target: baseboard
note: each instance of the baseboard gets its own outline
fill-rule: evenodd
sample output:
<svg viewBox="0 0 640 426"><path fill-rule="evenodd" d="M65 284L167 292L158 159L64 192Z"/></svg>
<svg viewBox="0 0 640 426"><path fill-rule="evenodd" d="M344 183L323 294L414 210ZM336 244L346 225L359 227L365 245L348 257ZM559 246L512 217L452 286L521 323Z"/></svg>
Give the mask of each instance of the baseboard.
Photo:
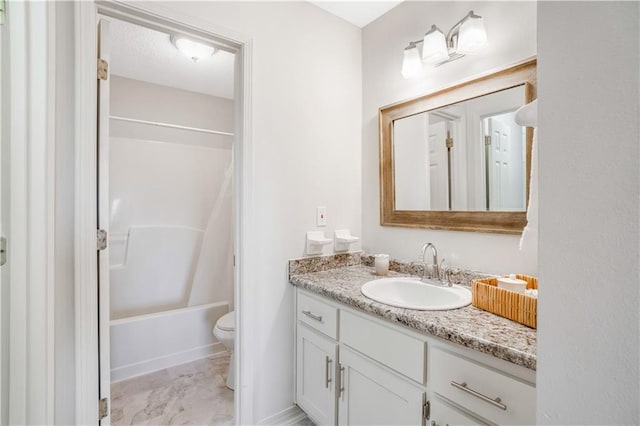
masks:
<svg viewBox="0 0 640 426"><path fill-rule="evenodd" d="M258 422L258 425L293 425L297 423L307 417L305 413L296 405L292 405L292 406L284 410Z"/></svg>
<svg viewBox="0 0 640 426"><path fill-rule="evenodd" d="M156 358L149 359L138 363L126 365L118 368L111 369L111 382L113 383L146 374L166 368L200 359L218 354L226 353L226 350L220 341L210 344L194 348L184 351Z"/></svg>

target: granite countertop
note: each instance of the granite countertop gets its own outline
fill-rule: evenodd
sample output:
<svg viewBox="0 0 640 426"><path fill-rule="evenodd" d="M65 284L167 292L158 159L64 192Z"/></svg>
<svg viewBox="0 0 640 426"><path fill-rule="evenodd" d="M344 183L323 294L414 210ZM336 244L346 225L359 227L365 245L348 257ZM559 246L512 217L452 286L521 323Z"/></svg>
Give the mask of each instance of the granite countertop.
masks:
<svg viewBox="0 0 640 426"><path fill-rule="evenodd" d="M394 307L371 300L361 294L360 287L366 282L375 278L382 278L375 275L372 267L357 265L323 271L289 276L294 285L338 302L428 335L432 335L499 358L532 370L536 370L536 330L469 305L463 308L445 311L419 311ZM389 276L408 276L406 274L390 271Z"/></svg>

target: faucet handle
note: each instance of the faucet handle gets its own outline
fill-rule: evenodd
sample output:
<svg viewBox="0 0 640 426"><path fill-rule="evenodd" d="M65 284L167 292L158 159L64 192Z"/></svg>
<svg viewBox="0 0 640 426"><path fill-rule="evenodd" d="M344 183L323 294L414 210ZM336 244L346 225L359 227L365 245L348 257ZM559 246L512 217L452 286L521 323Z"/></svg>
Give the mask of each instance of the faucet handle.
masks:
<svg viewBox="0 0 640 426"><path fill-rule="evenodd" d="M452 286L449 276L449 269L447 265L445 264L446 260L446 259L443 258L440 263L440 267L439 268L440 272L440 276L439 278L441 282L447 284L448 286Z"/></svg>
<svg viewBox="0 0 640 426"><path fill-rule="evenodd" d="M423 262L417 261L411 261L410 264L411 269L411 273L415 275L420 275L424 273L425 265Z"/></svg>

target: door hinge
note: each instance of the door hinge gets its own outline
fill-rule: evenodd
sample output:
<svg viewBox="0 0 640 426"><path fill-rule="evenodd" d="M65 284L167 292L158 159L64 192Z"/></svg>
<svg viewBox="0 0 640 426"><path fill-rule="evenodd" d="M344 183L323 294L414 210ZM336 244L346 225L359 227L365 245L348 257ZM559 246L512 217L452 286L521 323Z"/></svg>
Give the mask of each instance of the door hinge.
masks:
<svg viewBox="0 0 640 426"><path fill-rule="evenodd" d="M447 130L447 136L446 134L445 144L446 148L450 149L453 147L454 143L454 141L452 137L451 138L451 134L450 130Z"/></svg>
<svg viewBox="0 0 640 426"><path fill-rule="evenodd" d="M109 402L108 398L103 398L99 400L99 420L103 419L109 415Z"/></svg>
<svg viewBox="0 0 640 426"><path fill-rule="evenodd" d="M426 399L426 394L427 393L423 394L422 417L422 424L426 426L426 422L430 419L430 401Z"/></svg>
<svg viewBox="0 0 640 426"><path fill-rule="evenodd" d="M484 137L484 141L485 145L491 145L491 137L492 136L488 135Z"/></svg>
<svg viewBox="0 0 640 426"><path fill-rule="evenodd" d="M7 241L6 237L0 237L0 266L3 266L7 261Z"/></svg>
<svg viewBox="0 0 640 426"><path fill-rule="evenodd" d="M98 228L97 233L97 250L103 250L107 248L107 236L108 236L106 231Z"/></svg>
<svg viewBox="0 0 640 426"><path fill-rule="evenodd" d="M102 59L98 58L97 63L97 78L101 80L107 80L108 74L108 62Z"/></svg>
<svg viewBox="0 0 640 426"><path fill-rule="evenodd" d="M445 141L446 148L452 148L454 144L454 142L453 138L449 137L447 137Z"/></svg>

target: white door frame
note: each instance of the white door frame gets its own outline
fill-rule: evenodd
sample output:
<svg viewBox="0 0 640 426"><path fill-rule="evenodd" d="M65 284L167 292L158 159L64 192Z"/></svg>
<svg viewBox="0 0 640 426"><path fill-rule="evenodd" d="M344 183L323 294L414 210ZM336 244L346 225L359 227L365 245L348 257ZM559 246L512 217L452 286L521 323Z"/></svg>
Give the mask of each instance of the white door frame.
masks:
<svg viewBox="0 0 640 426"><path fill-rule="evenodd" d="M10 267L10 286L9 315L8 388L8 409L1 415L10 424L52 424L54 420L54 249L55 151L55 7L45 2L8 2L7 20L9 39L9 49L10 91L2 94L9 97L10 113L9 134L10 176L9 205L10 238L8 244L8 264L3 267Z"/></svg>
<svg viewBox="0 0 640 426"><path fill-rule="evenodd" d="M96 160L97 146L96 142L97 130L96 116L97 100L96 64L97 52L97 13L139 23L152 28L178 30L209 39L214 39L236 50L235 85L235 137L233 150L235 199L234 204L235 297L236 315L236 361L235 420L237 424L254 424L253 411L253 374L251 354L255 353L255 339L251 332L254 323L252 301L247 295L252 293L255 258L249 257L249 247L255 247L252 214L251 76L252 41L249 37L214 25L203 19L189 16L158 3L150 2L143 5L118 2L76 2L75 7L76 96L75 223L75 296L76 368L76 424L96 424L98 420L98 302L96 240L97 218Z"/></svg>

